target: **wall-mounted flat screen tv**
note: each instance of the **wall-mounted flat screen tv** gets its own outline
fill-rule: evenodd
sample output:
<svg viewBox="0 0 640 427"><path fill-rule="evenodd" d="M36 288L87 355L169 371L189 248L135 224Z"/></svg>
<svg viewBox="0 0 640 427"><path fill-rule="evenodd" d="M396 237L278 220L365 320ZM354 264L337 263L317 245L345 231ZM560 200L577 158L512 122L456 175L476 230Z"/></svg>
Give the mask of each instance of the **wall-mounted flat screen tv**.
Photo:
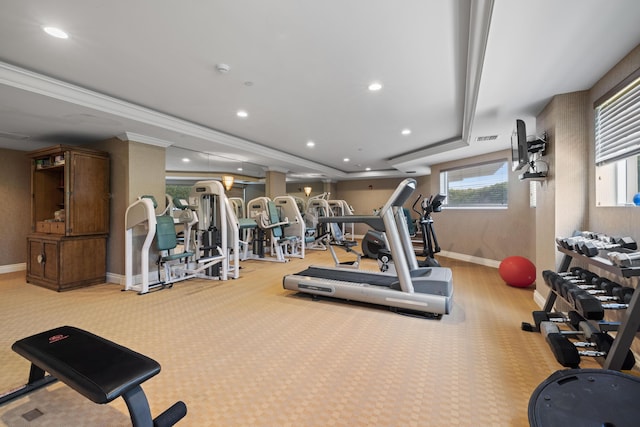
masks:
<svg viewBox="0 0 640 427"><path fill-rule="evenodd" d="M521 170L529 165L529 158L527 138L525 122L517 118L516 123L516 127L511 138L512 162L512 170L515 171Z"/></svg>

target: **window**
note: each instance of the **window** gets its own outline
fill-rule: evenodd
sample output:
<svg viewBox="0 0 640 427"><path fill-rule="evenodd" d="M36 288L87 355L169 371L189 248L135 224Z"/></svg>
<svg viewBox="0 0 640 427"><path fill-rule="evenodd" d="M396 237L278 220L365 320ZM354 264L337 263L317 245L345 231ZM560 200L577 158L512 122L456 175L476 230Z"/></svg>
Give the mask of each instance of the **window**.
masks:
<svg viewBox="0 0 640 427"><path fill-rule="evenodd" d="M447 195L445 202L445 207L466 208L506 208L508 203L508 162L505 158L500 160L441 171L440 176L440 192Z"/></svg>
<svg viewBox="0 0 640 427"><path fill-rule="evenodd" d="M640 78L637 78L617 92L611 97L596 107L595 129L596 153L595 160L597 165L618 160L640 153L640 121L637 117L640 113Z"/></svg>
<svg viewBox="0 0 640 427"><path fill-rule="evenodd" d="M623 206L631 204L635 194L639 192L638 178L640 146L640 71L639 69L606 94L594 104L595 112L595 152L596 174L596 197L598 206Z"/></svg>

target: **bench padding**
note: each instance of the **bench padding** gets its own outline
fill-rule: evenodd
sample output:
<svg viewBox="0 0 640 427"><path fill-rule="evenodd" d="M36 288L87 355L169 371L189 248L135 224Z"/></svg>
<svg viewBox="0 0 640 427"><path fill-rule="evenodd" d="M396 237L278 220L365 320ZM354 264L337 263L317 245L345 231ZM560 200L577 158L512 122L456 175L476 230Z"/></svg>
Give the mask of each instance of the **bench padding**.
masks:
<svg viewBox="0 0 640 427"><path fill-rule="evenodd" d="M83 330L68 326L63 326L22 339L13 344L12 349L30 361L36 366L49 373L95 403L103 404L111 401L129 391L160 372L160 365L152 359L115 343Z"/></svg>

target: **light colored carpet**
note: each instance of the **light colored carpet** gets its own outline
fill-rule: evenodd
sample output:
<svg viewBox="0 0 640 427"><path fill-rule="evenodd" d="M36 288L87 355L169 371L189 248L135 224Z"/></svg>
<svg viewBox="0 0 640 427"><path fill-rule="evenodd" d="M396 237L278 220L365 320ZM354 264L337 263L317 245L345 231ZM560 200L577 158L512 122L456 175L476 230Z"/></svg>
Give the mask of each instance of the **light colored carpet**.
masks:
<svg viewBox="0 0 640 427"><path fill-rule="evenodd" d="M224 282L199 280L176 283L173 288L141 296L133 292L121 292L121 286L106 284L60 293L24 283L24 272L0 275L0 317L3 330L0 340L0 390L7 390L27 381L29 363L9 349L15 340L61 325L77 326L156 359L163 366L160 374L143 384L154 417L177 400L186 402L189 414L177 425L200 426L527 426L527 403L535 387L559 367L541 336L520 331L520 321L530 321L535 306L531 290L506 287L495 269L443 258L442 263L453 270L455 304L452 313L439 321L403 316L378 307L330 300L316 301L282 288L282 275L303 270L310 264L331 265L330 253L313 251L303 260L295 259L286 264L249 261L242 263L241 278ZM129 425L128 411L121 398L107 405L96 405L59 382L0 407L0 426L110 426ZM44 414L29 422L22 415L36 409ZM375 268L373 261L367 261L368 268Z"/></svg>

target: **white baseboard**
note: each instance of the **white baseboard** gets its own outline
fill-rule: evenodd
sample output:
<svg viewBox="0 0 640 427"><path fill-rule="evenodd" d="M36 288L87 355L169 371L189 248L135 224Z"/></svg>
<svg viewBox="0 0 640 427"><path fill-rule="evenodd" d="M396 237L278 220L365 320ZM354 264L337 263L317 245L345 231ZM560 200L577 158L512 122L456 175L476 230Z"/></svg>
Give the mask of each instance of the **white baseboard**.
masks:
<svg viewBox="0 0 640 427"><path fill-rule="evenodd" d="M126 283L126 276L121 274L111 273L107 272L106 277L106 282L114 284L124 287ZM152 283L159 281L157 271L153 270L149 272L149 281ZM141 283L142 279L142 274L138 274L133 277L133 283Z"/></svg>
<svg viewBox="0 0 640 427"><path fill-rule="evenodd" d="M125 282L125 276L120 274L111 273L107 272L106 277L106 281L107 283L111 283L119 285L124 286Z"/></svg>
<svg viewBox="0 0 640 427"><path fill-rule="evenodd" d="M545 306L544 305L546 301L545 297L542 296L540 292L539 293L537 289L536 291L535 289L533 298L535 303L541 308Z"/></svg>
<svg viewBox="0 0 640 427"><path fill-rule="evenodd" d="M0 266L0 274L15 272L20 271L25 271L26 269L26 263L18 263L20 264L16 264Z"/></svg>
<svg viewBox="0 0 640 427"><path fill-rule="evenodd" d="M498 268L500 264L500 261L482 258L470 255L446 251L442 251L437 254L445 257L460 260L489 267Z"/></svg>
<svg viewBox="0 0 640 427"><path fill-rule="evenodd" d="M446 251L440 251L438 254L444 257L460 260L477 264L490 267L497 268L499 267L500 261L482 258L470 255ZM365 235L354 235L353 237L356 239L362 239Z"/></svg>

